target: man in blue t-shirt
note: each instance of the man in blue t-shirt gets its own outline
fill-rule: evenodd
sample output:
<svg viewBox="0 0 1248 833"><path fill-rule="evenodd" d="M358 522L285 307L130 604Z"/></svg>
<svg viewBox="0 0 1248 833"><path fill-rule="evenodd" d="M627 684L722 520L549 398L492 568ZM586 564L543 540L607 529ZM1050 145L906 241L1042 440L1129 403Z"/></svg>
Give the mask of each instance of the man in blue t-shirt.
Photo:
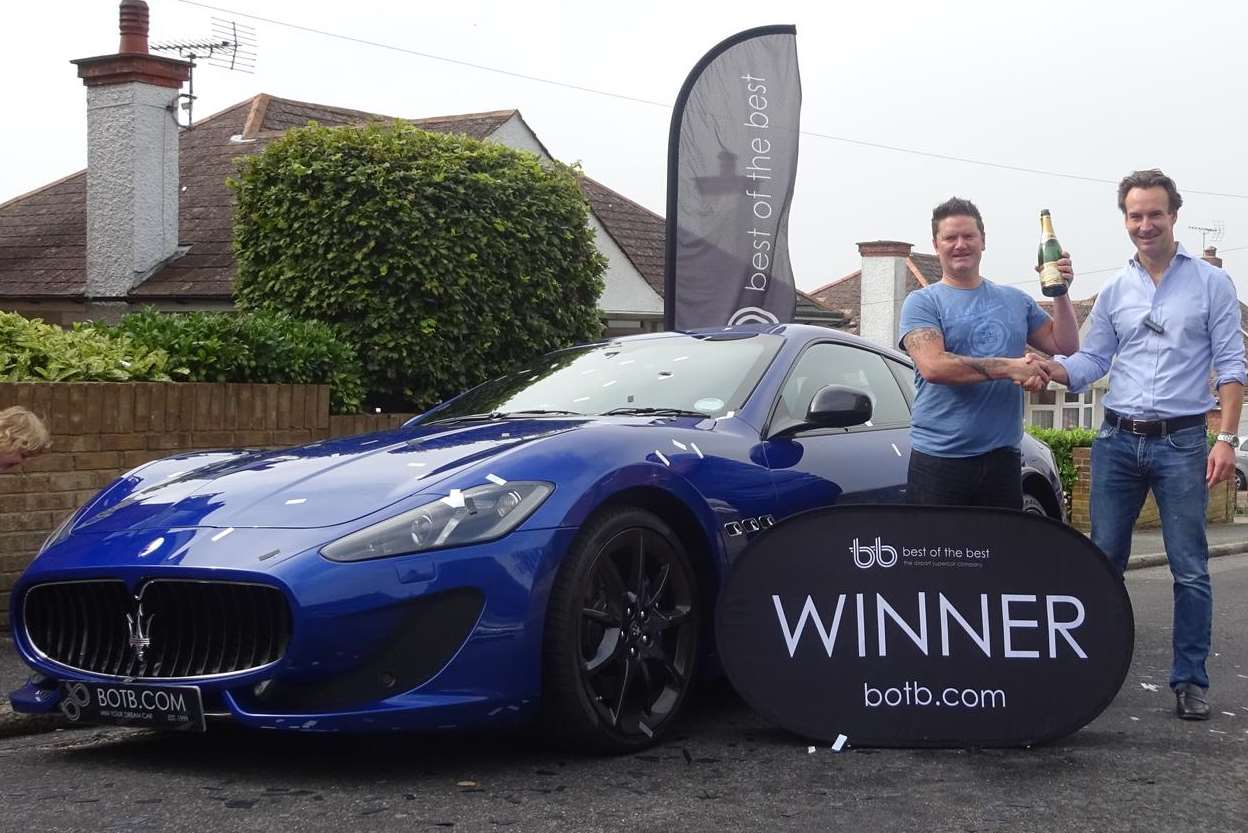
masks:
<svg viewBox="0 0 1248 833"><path fill-rule="evenodd" d="M1041 390L1050 380L1041 365L1024 360L1026 344L1049 354L1069 354L1079 347L1077 324L1068 293L1055 298L1053 319L1027 293L986 280L978 273L985 243L983 219L974 203L954 197L936 207L932 215L933 243L943 270L941 281L908 295L901 310L900 343L915 362L917 390L912 419L912 443L907 492L912 503L1022 508L1019 444L1022 436L1023 390ZM1065 252L1058 266L1069 283L1073 275L1069 257Z"/></svg>

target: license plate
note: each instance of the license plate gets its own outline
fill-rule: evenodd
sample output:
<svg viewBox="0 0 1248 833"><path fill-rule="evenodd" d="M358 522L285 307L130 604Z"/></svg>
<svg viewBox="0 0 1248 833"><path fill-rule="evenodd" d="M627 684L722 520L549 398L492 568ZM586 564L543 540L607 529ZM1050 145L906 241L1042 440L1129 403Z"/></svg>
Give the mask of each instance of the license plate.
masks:
<svg viewBox="0 0 1248 833"><path fill-rule="evenodd" d="M63 682L60 711L73 723L86 724L109 724L184 731L206 731L201 693L196 686L159 686L78 682Z"/></svg>

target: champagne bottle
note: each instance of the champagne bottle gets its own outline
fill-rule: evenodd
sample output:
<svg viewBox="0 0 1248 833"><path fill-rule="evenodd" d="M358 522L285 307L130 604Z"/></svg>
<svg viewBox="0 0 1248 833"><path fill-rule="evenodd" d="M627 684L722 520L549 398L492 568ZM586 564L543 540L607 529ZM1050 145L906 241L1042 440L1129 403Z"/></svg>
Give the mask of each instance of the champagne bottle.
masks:
<svg viewBox="0 0 1248 833"><path fill-rule="evenodd" d="M1038 262L1042 292L1045 296L1054 297L1066 294L1067 285L1057 265L1057 261L1062 257L1062 249L1054 233L1049 209L1042 209L1040 215L1042 230L1042 238L1038 251Z"/></svg>

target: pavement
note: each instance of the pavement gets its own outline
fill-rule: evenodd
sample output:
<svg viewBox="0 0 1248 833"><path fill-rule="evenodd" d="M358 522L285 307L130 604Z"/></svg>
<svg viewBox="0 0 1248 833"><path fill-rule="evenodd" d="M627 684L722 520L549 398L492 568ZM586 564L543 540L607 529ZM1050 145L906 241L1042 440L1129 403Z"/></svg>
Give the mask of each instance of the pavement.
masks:
<svg viewBox="0 0 1248 833"><path fill-rule="evenodd" d="M8 693L24 684L31 671L18 656L11 637L6 634L0 636L0 737L64 730L69 724L58 716L33 716L13 712L8 702ZM1206 527L1210 558L1248 553L1248 516L1237 516L1234 522L1229 524L1214 524ZM1133 537L1132 554L1128 569L1136 569L1166 564L1166 557L1161 529L1137 530Z"/></svg>

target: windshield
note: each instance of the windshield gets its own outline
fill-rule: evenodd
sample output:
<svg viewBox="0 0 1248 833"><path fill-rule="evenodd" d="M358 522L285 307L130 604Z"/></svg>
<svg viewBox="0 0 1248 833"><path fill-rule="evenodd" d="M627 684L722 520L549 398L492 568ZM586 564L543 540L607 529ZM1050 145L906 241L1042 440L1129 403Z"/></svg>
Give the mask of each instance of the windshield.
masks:
<svg viewBox="0 0 1248 833"><path fill-rule="evenodd" d="M727 333L714 336L668 336L588 345L548 354L528 369L478 386L419 420L423 423L472 416L498 416L516 413L602 414L609 412L685 411L714 418L740 408L783 342L777 335Z"/></svg>

